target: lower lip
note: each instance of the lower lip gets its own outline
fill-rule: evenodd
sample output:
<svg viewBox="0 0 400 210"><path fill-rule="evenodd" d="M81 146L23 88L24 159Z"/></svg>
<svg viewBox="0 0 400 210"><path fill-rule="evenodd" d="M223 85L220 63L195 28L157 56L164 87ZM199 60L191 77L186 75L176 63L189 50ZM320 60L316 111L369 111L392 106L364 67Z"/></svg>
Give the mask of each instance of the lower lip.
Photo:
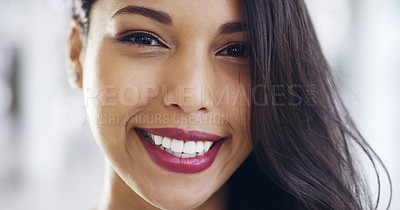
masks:
<svg viewBox="0 0 400 210"><path fill-rule="evenodd" d="M162 150L149 142L143 135L140 131L136 130L136 132L144 146L150 157L156 164L165 169L169 171L181 173L195 173L200 172L210 167L217 155L224 141L222 140L215 142L213 147L206 153L200 156L195 157L191 158L179 158L166 152L166 151Z"/></svg>

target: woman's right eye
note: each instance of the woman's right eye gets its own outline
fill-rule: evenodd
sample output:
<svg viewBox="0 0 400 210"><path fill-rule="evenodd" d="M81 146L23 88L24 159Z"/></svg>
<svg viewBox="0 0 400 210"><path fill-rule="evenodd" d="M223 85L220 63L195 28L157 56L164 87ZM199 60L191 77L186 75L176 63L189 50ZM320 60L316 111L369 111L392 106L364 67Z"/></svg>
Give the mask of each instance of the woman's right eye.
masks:
<svg viewBox="0 0 400 210"><path fill-rule="evenodd" d="M164 44L157 38L155 36L148 33L142 32L134 32L136 33L131 33L118 39L119 40L123 42L128 42L126 43L137 45L141 47L144 46L151 46L166 47L166 45Z"/></svg>

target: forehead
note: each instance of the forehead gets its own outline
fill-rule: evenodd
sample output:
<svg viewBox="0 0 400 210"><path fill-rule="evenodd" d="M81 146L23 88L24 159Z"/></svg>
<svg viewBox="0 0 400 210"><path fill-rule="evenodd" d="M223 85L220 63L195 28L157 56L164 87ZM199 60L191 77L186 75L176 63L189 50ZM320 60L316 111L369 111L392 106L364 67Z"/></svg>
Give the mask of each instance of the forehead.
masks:
<svg viewBox="0 0 400 210"><path fill-rule="evenodd" d="M178 24L185 21L190 21L194 24L199 24L212 25L213 23L218 24L229 21L241 21L239 2L238 0L99 0L92 6L92 18L99 18L103 21L109 21L117 11L125 7L133 5L152 9L164 12L171 16L173 23Z"/></svg>

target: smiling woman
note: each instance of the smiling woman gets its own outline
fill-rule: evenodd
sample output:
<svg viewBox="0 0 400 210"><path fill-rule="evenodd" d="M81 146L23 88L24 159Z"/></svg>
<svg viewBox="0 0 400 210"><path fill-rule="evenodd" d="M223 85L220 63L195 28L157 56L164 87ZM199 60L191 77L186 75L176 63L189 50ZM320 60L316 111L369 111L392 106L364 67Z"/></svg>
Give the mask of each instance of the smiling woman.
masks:
<svg viewBox="0 0 400 210"><path fill-rule="evenodd" d="M257 1L208 0L194 1L187 0L171 1L123 0L102 1L78 0L74 3L67 58L68 69L71 85L83 89L90 126L97 142L106 157L106 175L103 196L97 209L359 209L370 209L373 205L355 163L354 154L350 153L351 146L359 145L372 162L377 158L357 130L338 96L329 68L323 56L303 1L299 0Z"/></svg>

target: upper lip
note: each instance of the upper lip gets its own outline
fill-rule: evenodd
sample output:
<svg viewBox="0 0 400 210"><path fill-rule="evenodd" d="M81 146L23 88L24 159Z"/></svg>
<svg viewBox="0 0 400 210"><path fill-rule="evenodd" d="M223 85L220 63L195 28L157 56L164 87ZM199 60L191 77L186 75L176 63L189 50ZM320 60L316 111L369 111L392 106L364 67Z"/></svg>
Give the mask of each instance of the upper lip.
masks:
<svg viewBox="0 0 400 210"><path fill-rule="evenodd" d="M155 135L167 137L179 140L190 141L217 141L223 139L224 137L218 135L205 132L196 130L186 130L178 128L137 128L139 129Z"/></svg>

